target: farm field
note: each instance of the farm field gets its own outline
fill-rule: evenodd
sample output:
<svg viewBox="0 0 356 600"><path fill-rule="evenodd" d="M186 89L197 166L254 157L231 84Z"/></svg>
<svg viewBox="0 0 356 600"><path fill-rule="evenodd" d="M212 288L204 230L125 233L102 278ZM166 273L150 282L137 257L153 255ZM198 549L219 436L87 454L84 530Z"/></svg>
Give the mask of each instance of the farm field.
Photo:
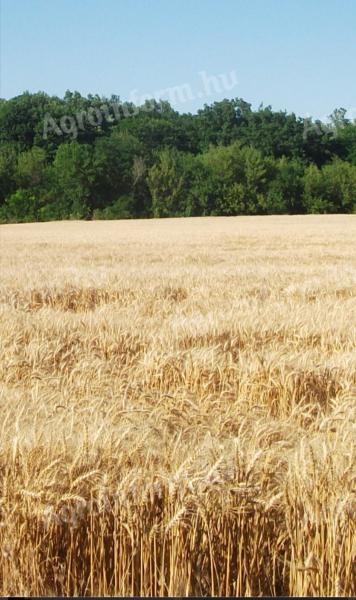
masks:
<svg viewBox="0 0 356 600"><path fill-rule="evenodd" d="M341 595L356 595L356 497L355 493L356 403L356 215L246 217L45 223L0 226L0 595L204 595Z"/></svg>

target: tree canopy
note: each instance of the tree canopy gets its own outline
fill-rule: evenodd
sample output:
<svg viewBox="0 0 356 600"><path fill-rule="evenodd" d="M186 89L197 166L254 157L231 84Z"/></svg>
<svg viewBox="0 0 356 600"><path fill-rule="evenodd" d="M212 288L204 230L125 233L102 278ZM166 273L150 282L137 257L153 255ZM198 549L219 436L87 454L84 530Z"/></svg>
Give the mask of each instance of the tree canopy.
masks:
<svg viewBox="0 0 356 600"><path fill-rule="evenodd" d="M166 101L147 100L141 107L122 101L115 94L109 98L67 91L63 99L40 92L32 94L28 92L9 100L0 100L0 221L5 222L79 218L135 218L206 215L233 215L246 214L356 212L356 121L347 120L345 108L337 108L326 123L306 119L261 105L256 111L242 98L228 99L203 106L196 114L176 112Z"/></svg>

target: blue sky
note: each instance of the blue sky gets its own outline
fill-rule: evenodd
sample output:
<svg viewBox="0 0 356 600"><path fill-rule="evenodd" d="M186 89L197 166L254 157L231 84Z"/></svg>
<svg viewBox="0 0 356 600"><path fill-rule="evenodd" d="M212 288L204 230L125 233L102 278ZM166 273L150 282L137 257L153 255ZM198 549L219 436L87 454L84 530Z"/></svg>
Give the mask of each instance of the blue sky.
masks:
<svg viewBox="0 0 356 600"><path fill-rule="evenodd" d="M145 94L153 96L159 91L185 85L182 98L176 97L173 103L178 110L194 112L199 106L227 97L242 97L257 107L261 102L305 116L325 117L336 107L344 106L356 119L356 0L0 0L1 44L0 97L9 98L26 90L33 92L41 90L62 96L67 89L102 95L119 94L122 100L140 98ZM225 75L227 80L220 79L220 89L210 85L204 86L202 72L207 76Z"/></svg>

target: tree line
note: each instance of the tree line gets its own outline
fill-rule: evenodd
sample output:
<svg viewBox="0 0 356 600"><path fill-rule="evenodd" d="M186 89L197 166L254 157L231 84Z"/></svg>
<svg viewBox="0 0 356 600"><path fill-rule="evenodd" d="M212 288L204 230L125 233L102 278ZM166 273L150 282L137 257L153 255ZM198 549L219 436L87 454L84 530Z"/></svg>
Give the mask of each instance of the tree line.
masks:
<svg viewBox="0 0 356 600"><path fill-rule="evenodd" d="M104 219L220 215L286 214L309 213L356 213L356 121L348 120L345 109L336 109L326 123L261 106L256 111L244 99L225 100L206 105L195 114L176 112L167 101L147 101L140 107L121 102L118 96L107 98L68 91L62 99L42 92L33 94L27 92L9 100L0 100L0 222L44 221L66 219Z"/></svg>

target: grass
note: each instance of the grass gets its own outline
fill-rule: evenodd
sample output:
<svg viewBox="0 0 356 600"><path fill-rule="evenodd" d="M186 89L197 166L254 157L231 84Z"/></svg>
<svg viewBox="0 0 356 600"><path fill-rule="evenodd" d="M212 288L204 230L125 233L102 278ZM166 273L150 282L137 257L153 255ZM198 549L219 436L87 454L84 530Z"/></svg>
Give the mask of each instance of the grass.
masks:
<svg viewBox="0 0 356 600"><path fill-rule="evenodd" d="M221 218L10 225L1 227L0 352L0 441L0 595L303 595L355 595L355 543L356 291L356 216L330 216Z"/></svg>

